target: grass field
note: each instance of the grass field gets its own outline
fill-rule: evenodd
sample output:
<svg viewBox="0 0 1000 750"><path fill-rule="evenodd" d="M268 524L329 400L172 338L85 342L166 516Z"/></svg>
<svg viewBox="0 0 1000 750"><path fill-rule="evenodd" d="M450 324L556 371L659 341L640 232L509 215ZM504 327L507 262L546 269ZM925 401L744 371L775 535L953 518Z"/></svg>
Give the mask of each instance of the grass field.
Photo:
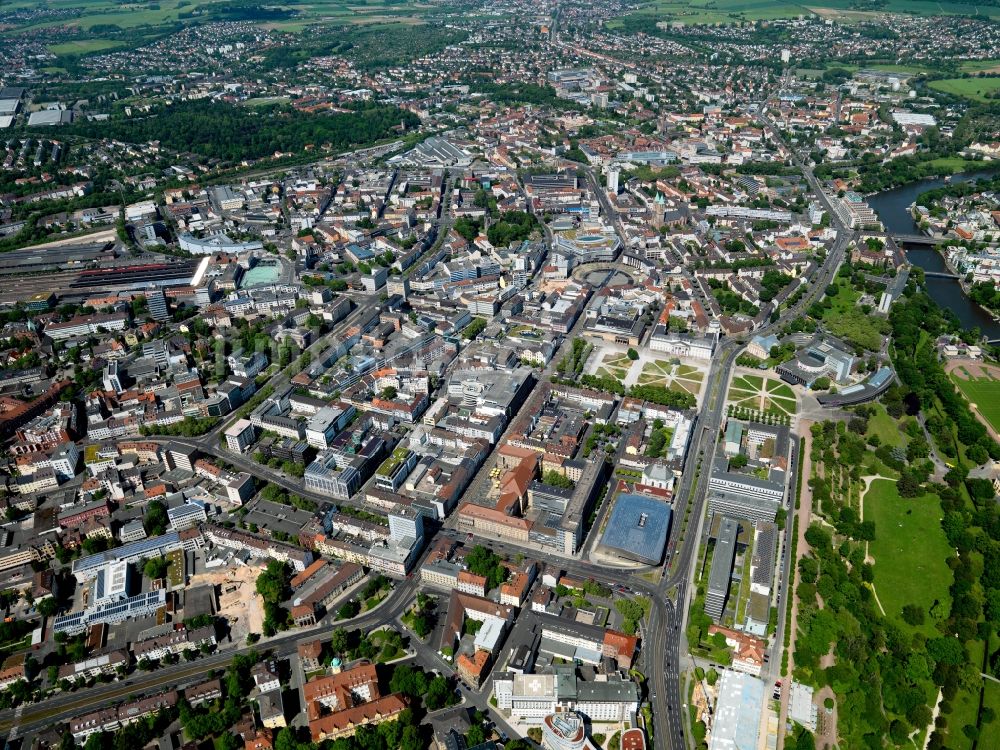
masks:
<svg viewBox="0 0 1000 750"><path fill-rule="evenodd" d="M803 4L781 0L654 0L639 7L631 16L687 25L702 24L721 24L816 15L843 23L856 23L876 17L883 17L887 13L903 13L926 16L941 15L967 15L976 14L1000 18L1000 7L972 6L958 2L923 0L889 0L875 13L857 10L856 0L819 0L815 3ZM613 28L622 24L612 21L608 25Z"/></svg>
<svg viewBox="0 0 1000 750"><path fill-rule="evenodd" d="M876 539L869 544L869 553L874 559L875 590L886 614L908 629L901 617L903 606L915 603L929 613L936 600L942 615L950 610L949 588L952 577L945 561L954 552L949 546L941 526L942 513L939 498L932 494L917 498L900 498L894 482L881 479L873 481L864 498L864 519L874 521ZM932 638L937 632L933 619L928 615L920 629Z"/></svg>
<svg viewBox="0 0 1000 750"><path fill-rule="evenodd" d="M25 29L67 25L87 31L97 25L112 25L126 30L178 22L203 24L213 20L212 6L228 0L200 0L197 5L200 15L195 18L181 18L182 13L190 12L192 8L191 0L157 0L153 2L120 3L113 0L50 0L47 5L53 8L66 7L83 11L78 16L25 25L5 33L14 34ZM313 0L307 4L287 6L295 10L295 15L286 19L260 22L261 26L300 34L310 24L351 24L384 22L410 25L422 23L422 12L436 7L409 0L387 0L371 6L353 4L348 0ZM86 46L106 41L99 39L88 39L54 45L55 54L78 54L106 49L110 46L87 49L74 49L77 44ZM16 0L3 6L6 11L36 4L27 0ZM126 42L120 42L113 46L121 46ZM220 12L218 19L224 18Z"/></svg>
<svg viewBox="0 0 1000 750"><path fill-rule="evenodd" d="M888 332L889 324L883 319L870 317L857 303L862 294L845 279L838 277L835 283L829 286L837 288L836 294L824 296L824 303L829 300L831 307L823 311L822 320L832 334L849 342L860 346L870 351L876 351L882 346L884 334Z"/></svg>
<svg viewBox="0 0 1000 750"><path fill-rule="evenodd" d="M727 400L734 405L782 415L793 415L796 411L796 401L794 393L788 385L776 379L757 375L743 374L733 378Z"/></svg>
<svg viewBox="0 0 1000 750"><path fill-rule="evenodd" d="M928 85L935 90L981 102L989 101L988 96L1000 90L1000 77L995 78L972 78L942 79L929 82Z"/></svg>
<svg viewBox="0 0 1000 750"><path fill-rule="evenodd" d="M100 39L86 39L65 42L53 45L49 47L49 51L56 55L84 55L116 48L124 46L124 42L116 40Z"/></svg>
<svg viewBox="0 0 1000 750"><path fill-rule="evenodd" d="M604 357L597 371L598 376L611 377L618 380L624 380L632 366L633 361L623 354L609 354Z"/></svg>
<svg viewBox="0 0 1000 750"><path fill-rule="evenodd" d="M992 709L997 718L993 723L986 726L981 733L978 745L978 750L1000 750L1000 713L1000 684L986 679L985 684L984 705Z"/></svg>
<svg viewBox="0 0 1000 750"><path fill-rule="evenodd" d="M865 437L877 436L882 445L898 446L902 447L906 444L906 439L895 419L889 416L880 403L873 404L877 410L876 414L869 418L868 427Z"/></svg>
<svg viewBox="0 0 1000 750"><path fill-rule="evenodd" d="M974 726L977 724L981 682L977 682L967 688L961 686L952 702L953 710L948 717L947 740L947 746L956 750L973 750L973 744L963 730L966 725ZM974 640L966 643L971 663L981 665L984 647L982 640ZM978 747L982 749L983 743L979 742Z"/></svg>
<svg viewBox="0 0 1000 750"><path fill-rule="evenodd" d="M1000 59L989 59L985 60L971 60L960 63L959 67L962 72L970 72L968 73L983 71L1000 72Z"/></svg>
<svg viewBox="0 0 1000 750"><path fill-rule="evenodd" d="M696 367L682 364L675 365L668 361L656 359L645 363L637 381L641 385L653 385L679 391L684 391L694 394L699 393L705 372Z"/></svg>
<svg viewBox="0 0 1000 750"><path fill-rule="evenodd" d="M1000 431L1000 381L988 376L973 377L962 367L951 372L951 378L959 389L971 403L975 404L980 413L990 424L995 429Z"/></svg>

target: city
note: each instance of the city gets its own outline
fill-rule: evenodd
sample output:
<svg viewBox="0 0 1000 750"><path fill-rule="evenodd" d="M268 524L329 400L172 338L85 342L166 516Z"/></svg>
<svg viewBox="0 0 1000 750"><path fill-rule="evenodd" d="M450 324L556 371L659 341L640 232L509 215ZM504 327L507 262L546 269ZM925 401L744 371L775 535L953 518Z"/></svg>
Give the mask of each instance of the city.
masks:
<svg viewBox="0 0 1000 750"><path fill-rule="evenodd" d="M873 747L1000 749L1000 198L1000 8L952 2L830 1L819 7L720 0L483 2L280 5L227 2L16 2L0 9L0 500L0 629L0 731L9 749L416 750L801 750Z"/></svg>

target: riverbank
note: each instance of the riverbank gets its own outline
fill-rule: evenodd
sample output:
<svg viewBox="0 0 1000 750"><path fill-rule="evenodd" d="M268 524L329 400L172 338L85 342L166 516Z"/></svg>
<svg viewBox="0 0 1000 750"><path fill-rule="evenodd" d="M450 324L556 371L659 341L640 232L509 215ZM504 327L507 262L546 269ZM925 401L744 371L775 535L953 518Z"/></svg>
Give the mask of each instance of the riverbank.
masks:
<svg viewBox="0 0 1000 750"><path fill-rule="evenodd" d="M990 339L1000 338L1000 322L994 314L971 300L963 278L945 278L932 276L925 279L925 286L930 297L941 307L953 311L964 329L978 328ZM947 185L943 178L930 178L882 192L871 197L868 202L888 231L893 234L910 235L923 234L910 212L910 206L915 203L921 194ZM945 273L958 276L942 254L932 247L904 247L907 259L911 264L931 273ZM995 173L991 170L952 175L951 184L971 181Z"/></svg>

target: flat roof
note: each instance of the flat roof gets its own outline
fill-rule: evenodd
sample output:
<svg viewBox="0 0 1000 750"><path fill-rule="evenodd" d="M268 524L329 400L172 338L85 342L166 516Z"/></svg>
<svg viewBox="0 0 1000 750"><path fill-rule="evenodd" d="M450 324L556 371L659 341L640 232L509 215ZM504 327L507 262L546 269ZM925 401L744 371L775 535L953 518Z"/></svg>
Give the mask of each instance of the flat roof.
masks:
<svg viewBox="0 0 1000 750"><path fill-rule="evenodd" d="M642 495L625 493L618 496L601 541L602 546L620 553L624 556L657 565L662 559L671 521L672 513L671 507L664 501Z"/></svg>
<svg viewBox="0 0 1000 750"><path fill-rule="evenodd" d="M711 741L710 750L752 750L757 747L764 696L764 682L747 674L724 669L720 682Z"/></svg>
<svg viewBox="0 0 1000 750"><path fill-rule="evenodd" d="M739 528L738 522L725 516L722 521L715 546L707 591L725 594L729 588L736 550L736 541Z"/></svg>

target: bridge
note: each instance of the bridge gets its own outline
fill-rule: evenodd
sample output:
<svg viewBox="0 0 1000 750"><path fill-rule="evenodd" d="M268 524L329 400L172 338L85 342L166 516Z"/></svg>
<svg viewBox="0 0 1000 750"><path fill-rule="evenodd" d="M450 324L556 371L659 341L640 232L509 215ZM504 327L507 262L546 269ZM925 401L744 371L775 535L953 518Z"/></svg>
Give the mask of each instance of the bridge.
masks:
<svg viewBox="0 0 1000 750"><path fill-rule="evenodd" d="M932 246L936 245L943 240L920 234L894 234L888 235L898 244L914 244Z"/></svg>
<svg viewBox="0 0 1000 750"><path fill-rule="evenodd" d="M924 277L933 277L942 278L957 279L962 278L955 274L947 272L931 271L924 271Z"/></svg>

